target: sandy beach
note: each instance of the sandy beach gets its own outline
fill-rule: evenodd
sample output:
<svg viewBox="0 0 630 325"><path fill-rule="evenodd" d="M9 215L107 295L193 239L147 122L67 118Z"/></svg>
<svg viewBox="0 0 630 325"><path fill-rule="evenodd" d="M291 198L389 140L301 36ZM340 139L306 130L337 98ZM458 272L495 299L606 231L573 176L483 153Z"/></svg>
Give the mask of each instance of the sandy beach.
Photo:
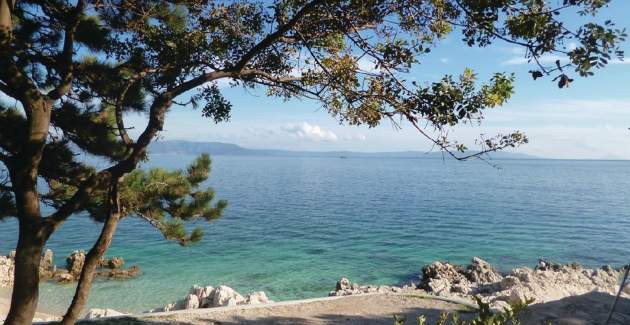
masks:
<svg viewBox="0 0 630 325"><path fill-rule="evenodd" d="M429 324L434 323L442 312L460 312L463 318L472 318L474 314L466 311L461 305L438 300L420 298L403 294L367 294L354 296L321 298L305 300L284 302L255 306L238 306L200 309L149 314L108 319L95 320L88 323L109 324L263 324L306 324L310 325L331 324L393 324L393 315L405 316L410 324L414 324L417 315L426 315ZM523 325L538 325L549 321L556 325L587 325L604 323L614 297L612 295L597 293L591 293L542 304L532 305L521 317ZM630 324L630 299L622 299L619 303L611 324Z"/></svg>
<svg viewBox="0 0 630 325"><path fill-rule="evenodd" d="M0 287L0 322L3 322L9 310L11 299L11 287ZM40 307L39 308L35 315L34 320L49 320L58 316L51 313Z"/></svg>
<svg viewBox="0 0 630 325"><path fill-rule="evenodd" d="M442 312L460 312L464 319L475 316L465 306L455 303L403 293L397 294L381 294L380 293L279 302L260 305L220 307L144 314L83 322L87 323L110 324L307 324L311 325L324 324L393 324L393 315L405 316L412 325L418 315L425 315L430 323L435 321ZM575 325L604 324L615 296L604 293L592 292L585 294L530 306L521 317L523 324L539 324L549 321L556 325ZM611 324L630 324L630 299L622 298L619 302ZM7 288L1 288L0 293L0 319L4 319L10 302ZM35 319L42 320L55 316L42 312L38 312Z"/></svg>
<svg viewBox="0 0 630 325"><path fill-rule="evenodd" d="M422 283L401 287L352 284L347 278L340 279L328 297L276 302L269 300L264 292L254 292L243 296L228 286L193 286L185 297L146 313L118 316L124 314L111 309L95 309L83 311L87 318L102 318L94 321L115 324L344 324L393 324L394 315L406 318L413 324L419 315L424 315L430 324L437 320L441 313L459 312L464 319L475 317L476 304L472 296L480 298L497 312L509 307L509 303L528 300L534 302L519 317L523 324L568 324L573 325L604 324L615 299L622 270L606 266L596 269L584 268L576 264L554 264L541 260L535 269L515 268L508 274L501 274L492 265L475 256L469 265L461 266L438 261L423 267ZM613 315L611 324L630 324L630 288L626 287ZM0 320L4 319L10 305L10 287L0 288ZM58 317L42 309L49 301L41 304L34 321L54 321Z"/></svg>

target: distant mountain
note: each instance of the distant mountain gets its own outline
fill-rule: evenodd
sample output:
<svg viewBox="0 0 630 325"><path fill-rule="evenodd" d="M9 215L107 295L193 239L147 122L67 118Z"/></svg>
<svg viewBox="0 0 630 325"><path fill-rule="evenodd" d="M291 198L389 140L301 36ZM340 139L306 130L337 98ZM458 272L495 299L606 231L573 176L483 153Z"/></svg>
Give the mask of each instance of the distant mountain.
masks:
<svg viewBox="0 0 630 325"><path fill-rule="evenodd" d="M159 141L155 142L150 146L149 151L152 154L176 154L197 155L203 153L208 153L212 155L255 156L280 156L303 157L335 157L342 158L359 157L408 158L441 159L444 155L440 152L403 151L397 152L364 152L342 151L297 151L270 149L248 149L235 144L216 142L199 142L176 140L171 141ZM491 154L491 158L496 159L538 159L538 157L518 153L502 152L496 152Z"/></svg>

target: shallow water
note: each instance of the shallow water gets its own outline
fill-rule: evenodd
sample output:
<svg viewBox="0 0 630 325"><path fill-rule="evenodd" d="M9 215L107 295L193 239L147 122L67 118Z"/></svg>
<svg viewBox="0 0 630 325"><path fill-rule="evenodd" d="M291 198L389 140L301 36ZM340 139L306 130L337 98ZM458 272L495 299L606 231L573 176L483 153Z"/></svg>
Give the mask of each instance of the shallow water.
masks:
<svg viewBox="0 0 630 325"><path fill-rule="evenodd" d="M184 248L163 240L159 234L141 221L130 218L122 221L108 255L123 255L128 265L138 264L144 274L135 280L98 282L92 291L89 305L134 312L155 308L182 297L193 284L228 284L243 293L254 290L265 290L274 301L322 296L334 287L335 281L343 275L358 283L395 284L415 279L423 265L438 259L463 263L477 254L504 269L534 264L540 256L563 262L577 261L592 266L605 264L622 265L630 261L630 161L495 160L501 169L492 168L481 162L461 162L427 159L255 157L216 156L213 160L213 172L209 184L215 188L218 197L227 199L230 205L223 218L204 227L206 236L200 245ZM64 258L74 249L89 249L100 228L86 216L73 216L50 240L48 246L56 252L56 264L64 265ZM69 301L74 285L43 284L41 304L60 311ZM15 221L0 222L0 252L7 252L14 247L17 238ZM173 168L182 167L195 157L189 156L154 155L150 164Z"/></svg>

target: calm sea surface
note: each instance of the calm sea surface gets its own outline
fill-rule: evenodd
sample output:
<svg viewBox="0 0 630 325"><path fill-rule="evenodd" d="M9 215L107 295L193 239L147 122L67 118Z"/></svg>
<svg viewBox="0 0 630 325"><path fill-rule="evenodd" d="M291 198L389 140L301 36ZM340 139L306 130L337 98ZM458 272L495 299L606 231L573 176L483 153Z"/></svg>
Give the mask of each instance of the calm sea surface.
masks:
<svg viewBox="0 0 630 325"><path fill-rule="evenodd" d="M357 283L396 284L415 280L422 266L437 259L463 263L477 254L505 270L517 266L532 266L540 256L567 263L574 261L593 266L609 264L618 266L630 262L630 161L602 161L496 160L501 169L492 168L481 162L462 162L421 159L254 157L216 156L213 160L213 172L209 184L215 188L218 197L227 199L230 205L223 218L204 227L206 236L200 245L185 248L163 240L160 234L141 221L131 218L122 221L108 255L122 255L129 265L140 265L144 275L134 280L97 282L91 292L90 305L134 312L155 308L183 297L193 284L228 285L243 293L263 289L274 300L325 296L342 275ZM50 240L48 247L55 251L57 264L63 265L65 256L75 249L89 249L101 228L84 216L73 216ZM74 285L43 284L41 303L59 311L69 302ZM0 224L0 253L5 254L14 247L17 239L16 223L12 220ZM184 167L194 156L153 155L151 164L172 168Z"/></svg>

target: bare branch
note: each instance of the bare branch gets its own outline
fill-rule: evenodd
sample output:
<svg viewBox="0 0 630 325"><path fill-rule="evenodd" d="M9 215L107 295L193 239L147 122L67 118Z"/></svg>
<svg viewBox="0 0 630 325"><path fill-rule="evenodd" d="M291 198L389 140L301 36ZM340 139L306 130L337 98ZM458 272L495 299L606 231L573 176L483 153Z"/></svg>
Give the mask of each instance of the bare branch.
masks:
<svg viewBox="0 0 630 325"><path fill-rule="evenodd" d="M439 147L441 151L446 153L453 158L459 161L469 160L474 158L483 159L483 155L493 152L496 152L506 148L511 147L511 145L507 144L499 146L483 149L473 154L461 156L455 154L448 146L432 137L421 128L417 123L416 119L412 116L406 115L407 119L418 132L433 143L435 146Z"/></svg>

